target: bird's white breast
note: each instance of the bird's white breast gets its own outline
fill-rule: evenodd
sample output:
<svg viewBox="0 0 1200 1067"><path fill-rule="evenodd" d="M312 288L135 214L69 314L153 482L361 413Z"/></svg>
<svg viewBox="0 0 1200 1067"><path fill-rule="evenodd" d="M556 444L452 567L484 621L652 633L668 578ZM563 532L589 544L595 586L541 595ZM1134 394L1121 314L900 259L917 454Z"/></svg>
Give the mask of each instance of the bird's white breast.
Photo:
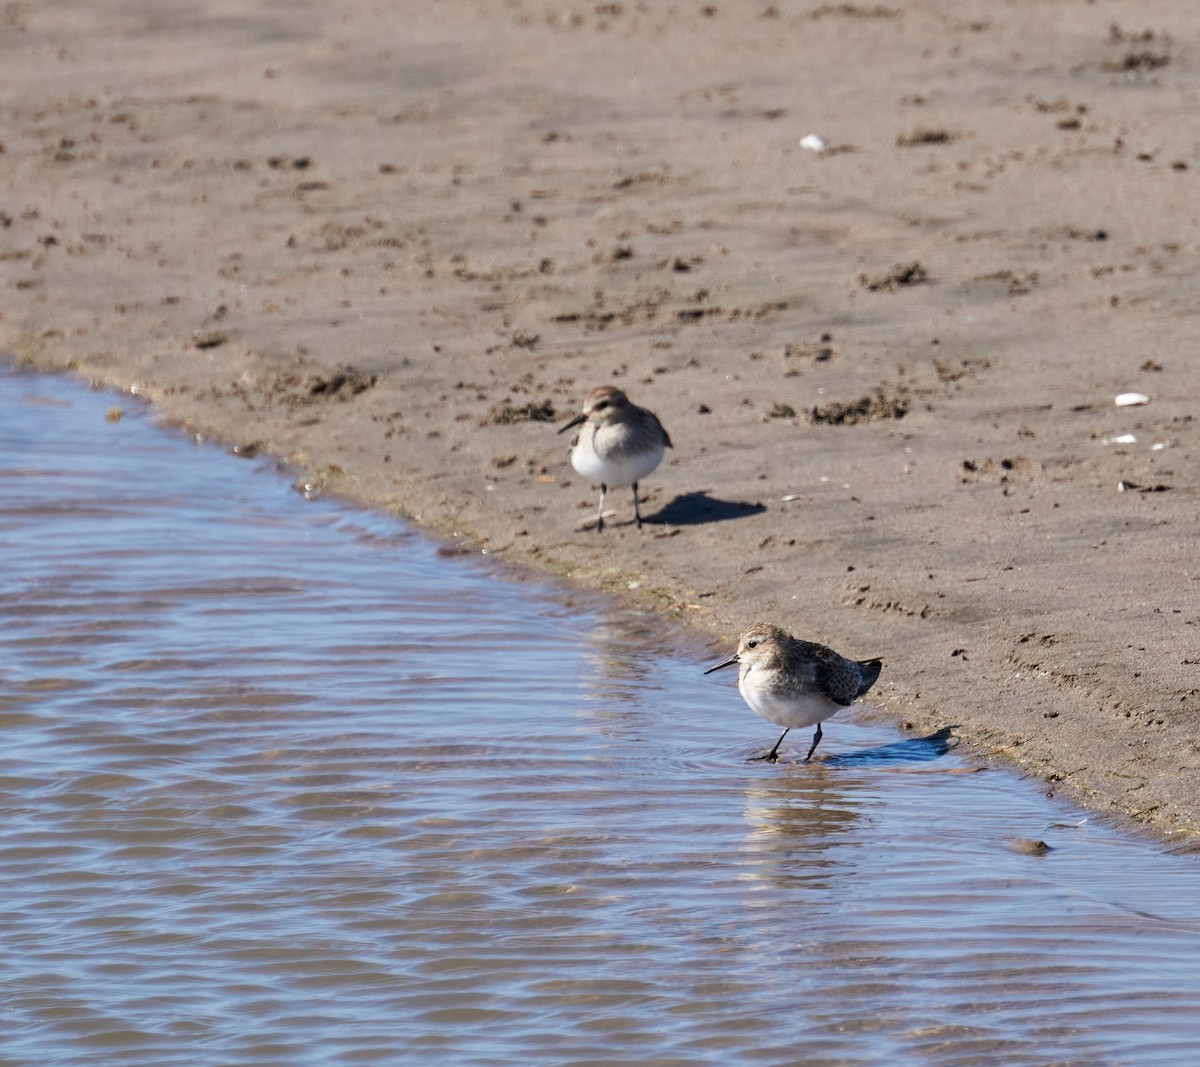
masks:
<svg viewBox="0 0 1200 1067"><path fill-rule="evenodd" d="M833 716L841 707L814 690L779 685L775 673L749 668L739 673L738 687L743 698L752 711L768 721L789 728L809 726L823 721Z"/></svg>
<svg viewBox="0 0 1200 1067"><path fill-rule="evenodd" d="M645 450L614 455L606 448L608 434L618 432L616 428L602 427L598 429L586 425L571 453L571 463L577 473L595 483L612 487L631 485L654 471L661 462L665 449L660 441Z"/></svg>

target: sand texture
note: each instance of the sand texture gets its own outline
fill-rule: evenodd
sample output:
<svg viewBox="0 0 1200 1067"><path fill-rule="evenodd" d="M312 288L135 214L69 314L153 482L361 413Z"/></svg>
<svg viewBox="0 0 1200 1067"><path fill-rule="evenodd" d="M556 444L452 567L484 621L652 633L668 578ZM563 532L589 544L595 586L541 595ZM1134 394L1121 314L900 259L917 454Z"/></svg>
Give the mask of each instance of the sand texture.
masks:
<svg viewBox="0 0 1200 1067"><path fill-rule="evenodd" d="M6 3L1 14L0 345L14 363L74 371L149 397L168 419L252 453L266 450L294 464L307 484L400 514L470 550L620 594L713 636L714 662L748 623L764 620L886 666L871 703L912 730L952 727L982 755L1009 761L1093 807L1189 839L1200 827L1200 607L1197 553L1200 256L1200 6L1192 0L597 3L574 0L114 3ZM633 529L627 490L612 491L610 528L590 531L597 491L572 472L558 428L600 384L616 384L660 416L676 446L643 485L645 529ZM760 729L730 687L730 711ZM1150 403L1119 408L1113 398L1132 391Z"/></svg>

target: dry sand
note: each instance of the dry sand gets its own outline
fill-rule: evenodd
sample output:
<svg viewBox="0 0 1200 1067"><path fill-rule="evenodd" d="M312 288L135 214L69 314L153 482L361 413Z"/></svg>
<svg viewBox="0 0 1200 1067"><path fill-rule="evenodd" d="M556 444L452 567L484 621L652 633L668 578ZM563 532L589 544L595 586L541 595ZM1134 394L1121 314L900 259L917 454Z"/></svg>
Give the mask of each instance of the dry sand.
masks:
<svg viewBox="0 0 1200 1067"><path fill-rule="evenodd" d="M284 456L320 487L399 514L472 550L622 594L712 635L714 656L759 618L886 665L875 703L914 731L950 725L982 755L1010 761L1091 806L1191 840L1200 828L1200 606L1196 552L1200 305L1200 6L1192 0L892 0L882 3L478 0L459 3L316 2L84 3L6 3L1 23L0 347L17 363L76 372L148 396L169 419L241 447ZM601 536L578 525L592 515L596 491L572 473L557 429L595 384L617 383L663 419L677 446L644 487L649 524L632 528L627 491L612 493L616 524ZM1149 405L1118 409L1115 395L1144 392Z"/></svg>

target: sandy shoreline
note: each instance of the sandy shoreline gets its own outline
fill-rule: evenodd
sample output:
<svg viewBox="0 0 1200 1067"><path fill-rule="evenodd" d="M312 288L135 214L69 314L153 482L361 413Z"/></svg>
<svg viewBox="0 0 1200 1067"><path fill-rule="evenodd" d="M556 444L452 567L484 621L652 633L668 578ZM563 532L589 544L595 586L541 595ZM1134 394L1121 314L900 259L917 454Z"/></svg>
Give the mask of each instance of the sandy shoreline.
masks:
<svg viewBox="0 0 1200 1067"><path fill-rule="evenodd" d="M156 16L144 6L9 5L0 42L6 77L0 216L1 347L16 363L77 373L148 396L169 419L249 450L268 450L307 471L314 483L519 565L626 596L713 636L715 649L757 618L886 664L876 704L917 731L950 725L980 753L1013 762L1096 809L1190 838L1200 827L1200 645L1196 550L1200 153L1191 119L1200 100L1199 11L1188 2L1045 5L961 3L695 5L482 2L472 5L243 5ZM645 486L644 531L627 526L627 494L612 494L618 524L599 536L576 526L591 515L596 494L571 472L557 430L595 384L615 383L662 418L677 446ZM1151 403L1119 409L1113 397L1132 390Z"/></svg>

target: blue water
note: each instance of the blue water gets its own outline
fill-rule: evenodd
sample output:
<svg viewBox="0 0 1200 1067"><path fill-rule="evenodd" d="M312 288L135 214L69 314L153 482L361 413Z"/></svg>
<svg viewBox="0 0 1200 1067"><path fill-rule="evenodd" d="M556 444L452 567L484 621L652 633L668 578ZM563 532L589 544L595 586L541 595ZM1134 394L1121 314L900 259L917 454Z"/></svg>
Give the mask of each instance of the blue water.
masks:
<svg viewBox="0 0 1200 1067"><path fill-rule="evenodd" d="M730 678L700 674L716 658L660 621L569 590L516 580L483 561L450 557L397 521L298 493L286 472L159 429L138 402L59 379L0 373L0 880L0 1064L309 1065L358 1064L1192 1064L1200 1060L1200 860L1110 830L1011 774L975 770L942 738L911 738L844 713L828 724L817 762L752 763L775 737L740 701ZM1043 838L1054 850L1040 857L1010 851L1013 837Z"/></svg>

